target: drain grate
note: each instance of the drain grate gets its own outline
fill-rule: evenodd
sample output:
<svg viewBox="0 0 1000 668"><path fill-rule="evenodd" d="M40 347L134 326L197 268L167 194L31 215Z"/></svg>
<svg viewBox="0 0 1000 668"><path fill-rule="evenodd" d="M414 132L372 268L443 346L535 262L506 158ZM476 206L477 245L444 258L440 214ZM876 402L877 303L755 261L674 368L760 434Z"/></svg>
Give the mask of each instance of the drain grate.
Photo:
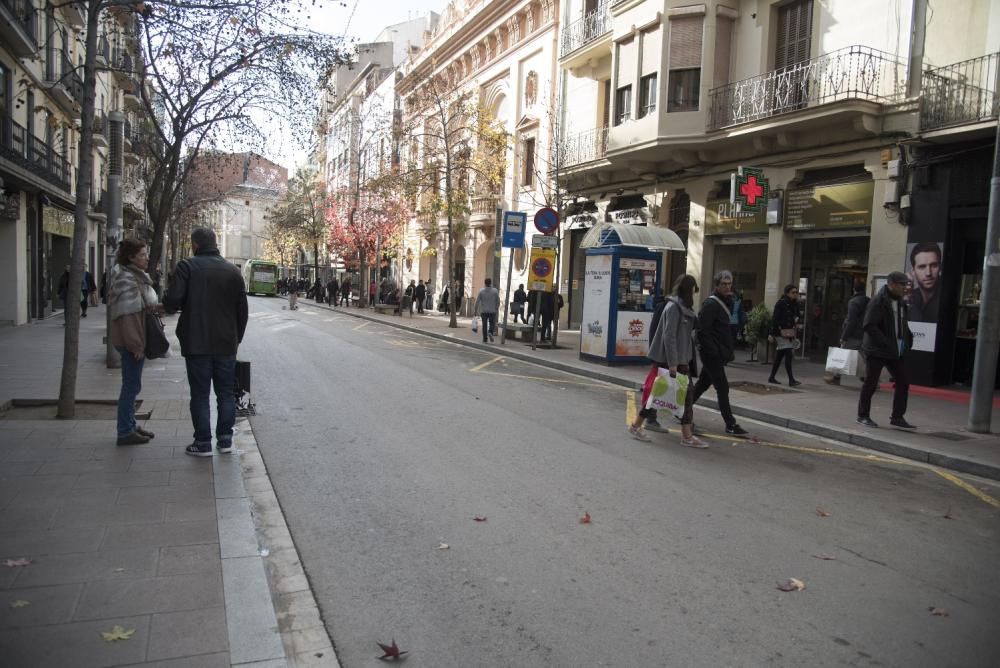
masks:
<svg viewBox="0 0 1000 668"><path fill-rule="evenodd" d="M972 440L973 437L962 434L950 432L932 432L927 434L929 436L940 438L951 441L961 441Z"/></svg>

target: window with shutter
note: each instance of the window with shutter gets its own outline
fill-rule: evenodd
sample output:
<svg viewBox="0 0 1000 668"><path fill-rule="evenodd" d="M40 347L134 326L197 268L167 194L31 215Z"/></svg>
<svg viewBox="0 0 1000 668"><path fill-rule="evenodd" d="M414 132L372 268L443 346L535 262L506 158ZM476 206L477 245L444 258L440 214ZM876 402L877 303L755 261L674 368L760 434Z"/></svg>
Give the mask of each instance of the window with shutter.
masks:
<svg viewBox="0 0 1000 668"><path fill-rule="evenodd" d="M614 113L616 126L631 118L633 83L635 79L637 63L637 46L634 36L618 43L617 47L616 88Z"/></svg>
<svg viewBox="0 0 1000 668"><path fill-rule="evenodd" d="M810 54L813 0L796 0L783 6L778 9L777 34L775 56L775 69L780 69L809 60Z"/></svg>
<svg viewBox="0 0 1000 668"><path fill-rule="evenodd" d="M700 99L700 85L704 18L700 16L679 16L670 20L670 40L667 112L698 111Z"/></svg>

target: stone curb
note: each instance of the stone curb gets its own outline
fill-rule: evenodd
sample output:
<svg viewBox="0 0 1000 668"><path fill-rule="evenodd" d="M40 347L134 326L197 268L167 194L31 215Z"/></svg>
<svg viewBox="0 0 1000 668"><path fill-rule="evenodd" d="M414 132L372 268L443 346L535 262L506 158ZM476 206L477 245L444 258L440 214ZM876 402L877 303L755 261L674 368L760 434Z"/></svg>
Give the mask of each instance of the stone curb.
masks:
<svg viewBox="0 0 1000 668"><path fill-rule="evenodd" d="M954 457L918 447L847 431L842 428L783 417L762 411L731 404L733 414L807 434L838 441L951 470L994 480L1000 480L1000 467L959 457ZM472 342L371 316L365 313L355 313L301 300L301 304L387 325L405 331L493 353L526 362L634 390L642 388L639 384L593 369L579 367L493 346ZM718 409L716 400L705 397L699 402L707 407Z"/></svg>

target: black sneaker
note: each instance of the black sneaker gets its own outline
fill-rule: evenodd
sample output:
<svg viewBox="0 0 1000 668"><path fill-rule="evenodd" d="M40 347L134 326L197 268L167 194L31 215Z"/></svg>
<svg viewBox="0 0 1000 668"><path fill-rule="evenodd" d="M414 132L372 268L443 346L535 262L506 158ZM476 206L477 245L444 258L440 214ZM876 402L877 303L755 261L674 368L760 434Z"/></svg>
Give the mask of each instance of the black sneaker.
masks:
<svg viewBox="0 0 1000 668"><path fill-rule="evenodd" d="M748 436L750 433L737 424L730 427L728 425L726 428L726 434L734 436L743 437Z"/></svg>
<svg viewBox="0 0 1000 668"><path fill-rule="evenodd" d="M124 446L145 444L149 442L149 439L138 433L134 432L124 437L118 437L116 444L119 446Z"/></svg>
<svg viewBox="0 0 1000 668"><path fill-rule="evenodd" d="M917 427L909 423L903 418L899 418L897 419L891 419L890 424L895 427L905 429L916 429Z"/></svg>
<svg viewBox="0 0 1000 668"><path fill-rule="evenodd" d="M146 430L140 427L136 427L136 433L147 439L152 439L156 436L153 432Z"/></svg>
<svg viewBox="0 0 1000 668"><path fill-rule="evenodd" d="M856 421L860 424L867 427L873 428L877 428L878 424L871 419L870 417L866 416L859 416Z"/></svg>
<svg viewBox="0 0 1000 668"><path fill-rule="evenodd" d="M223 454L227 454L232 453L233 449L232 441L221 441L217 443L217 449L219 453Z"/></svg>
<svg viewBox="0 0 1000 668"><path fill-rule="evenodd" d="M212 449L210 444L203 446L196 443L193 443L185 448L185 453L192 456L201 457L213 457Z"/></svg>
<svg viewBox="0 0 1000 668"><path fill-rule="evenodd" d="M662 433L669 433L669 430L661 425L657 420L647 420L644 425L644 428L649 431L657 432Z"/></svg>

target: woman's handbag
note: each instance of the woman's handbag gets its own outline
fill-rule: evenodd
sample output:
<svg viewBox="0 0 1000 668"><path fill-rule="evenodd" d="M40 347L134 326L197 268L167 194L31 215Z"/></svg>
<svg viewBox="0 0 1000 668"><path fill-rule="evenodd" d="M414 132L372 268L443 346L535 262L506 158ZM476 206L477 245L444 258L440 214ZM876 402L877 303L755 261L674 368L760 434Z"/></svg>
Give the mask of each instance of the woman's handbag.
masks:
<svg viewBox="0 0 1000 668"><path fill-rule="evenodd" d="M166 356L170 348L170 344L165 334L163 322L155 313L147 310L145 313L145 340L144 355L146 359L158 359Z"/></svg>
<svg viewBox="0 0 1000 668"><path fill-rule="evenodd" d="M96 291L89 292L89 304L93 307L97 307L99 302L98 295Z"/></svg>
<svg viewBox="0 0 1000 668"><path fill-rule="evenodd" d="M780 330L780 336L784 338L788 338L789 339L797 337L797 330L794 328L784 328Z"/></svg>

